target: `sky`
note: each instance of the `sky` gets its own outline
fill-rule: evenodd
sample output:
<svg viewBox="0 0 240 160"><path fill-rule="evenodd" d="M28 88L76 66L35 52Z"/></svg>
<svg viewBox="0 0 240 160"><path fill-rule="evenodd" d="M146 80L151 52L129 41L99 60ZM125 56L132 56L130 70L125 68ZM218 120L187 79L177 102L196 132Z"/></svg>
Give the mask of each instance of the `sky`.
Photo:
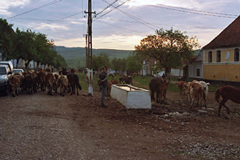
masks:
<svg viewBox="0 0 240 160"><path fill-rule="evenodd" d="M191 37L196 37L200 46L204 47L239 16L240 8L240 0L92 0L92 11L97 13L93 15L92 32L92 44L94 49L107 49L134 50L134 46L139 45L141 40L147 36L156 34L156 30L162 29L165 30L178 30ZM39 32L47 35L48 40L54 40L55 46L76 47L86 47L86 41L84 35L87 34L87 27L88 15L84 12L88 10L88 0L0 0L0 18L7 20L9 24L13 24L13 29L18 28L25 31L29 29L37 33Z"/></svg>

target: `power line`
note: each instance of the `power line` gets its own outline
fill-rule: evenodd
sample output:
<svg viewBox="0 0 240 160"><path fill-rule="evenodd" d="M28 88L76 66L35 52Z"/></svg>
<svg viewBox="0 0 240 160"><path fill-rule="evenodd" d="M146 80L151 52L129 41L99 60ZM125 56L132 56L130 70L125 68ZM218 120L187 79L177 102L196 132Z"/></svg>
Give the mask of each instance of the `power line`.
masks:
<svg viewBox="0 0 240 160"><path fill-rule="evenodd" d="M42 8L55 4L63 0L55 0L51 2L36 8L32 9L28 11L26 11L24 12L11 17L7 18L8 19L14 18L21 15L26 14L28 13L39 9Z"/></svg>
<svg viewBox="0 0 240 160"><path fill-rule="evenodd" d="M113 7L115 8L109 11L97 18L95 19L97 20L106 15L113 11L115 9L121 6L127 2L131 0L126 0L126 1L122 3L116 7Z"/></svg>
<svg viewBox="0 0 240 160"><path fill-rule="evenodd" d="M235 18L239 15L228 14L213 12L209 12L196 10L190 9L179 7L168 6L166 5L159 4L157 5L148 5L154 7L167 9L172 10L183 12L187 13L191 13L196 14L210 16L218 17L227 18Z"/></svg>
<svg viewBox="0 0 240 160"><path fill-rule="evenodd" d="M161 4L157 4L157 5L169 7L182 9L185 10L193 11L206 13L213 14L223 15L230 16L239 16L237 15L225 13L216 12L204 11L192 9L181 7L172 6Z"/></svg>
<svg viewBox="0 0 240 160"><path fill-rule="evenodd" d="M150 23L147 22L132 15L121 10L120 9L113 6L113 7L123 13L129 17L142 24L150 28L155 30L157 28L158 28L159 27L154 26ZM107 1L104 2L109 3ZM152 27L157 27L155 28Z"/></svg>
<svg viewBox="0 0 240 160"><path fill-rule="evenodd" d="M110 7L111 6L119 0L115 0L114 2L110 4L101 11L100 12L96 14L96 16L100 14Z"/></svg>

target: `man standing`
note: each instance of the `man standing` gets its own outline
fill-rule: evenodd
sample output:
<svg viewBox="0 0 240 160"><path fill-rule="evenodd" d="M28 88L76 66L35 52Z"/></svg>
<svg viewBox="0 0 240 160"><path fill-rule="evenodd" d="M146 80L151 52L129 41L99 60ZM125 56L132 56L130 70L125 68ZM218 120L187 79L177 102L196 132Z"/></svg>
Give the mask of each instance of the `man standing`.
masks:
<svg viewBox="0 0 240 160"><path fill-rule="evenodd" d="M108 67L104 66L102 71L99 75L99 79L98 82L101 92L102 90L101 102L101 106L107 108L107 107L104 102L107 90L107 73Z"/></svg>

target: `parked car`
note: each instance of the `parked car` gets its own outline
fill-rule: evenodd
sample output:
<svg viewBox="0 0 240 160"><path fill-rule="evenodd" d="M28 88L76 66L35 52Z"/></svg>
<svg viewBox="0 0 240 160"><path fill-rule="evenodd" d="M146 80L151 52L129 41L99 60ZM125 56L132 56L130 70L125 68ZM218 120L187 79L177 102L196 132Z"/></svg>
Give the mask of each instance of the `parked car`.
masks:
<svg viewBox="0 0 240 160"><path fill-rule="evenodd" d="M9 84L9 77L12 73L8 67L7 65L0 65L0 93L6 95L8 94Z"/></svg>
<svg viewBox="0 0 240 160"><path fill-rule="evenodd" d="M14 69L13 64L11 61L0 61L0 65L8 65L8 67L9 67L11 72L13 72Z"/></svg>
<svg viewBox="0 0 240 160"><path fill-rule="evenodd" d="M13 74L18 73L23 73L25 71L22 69L14 69L13 72Z"/></svg>

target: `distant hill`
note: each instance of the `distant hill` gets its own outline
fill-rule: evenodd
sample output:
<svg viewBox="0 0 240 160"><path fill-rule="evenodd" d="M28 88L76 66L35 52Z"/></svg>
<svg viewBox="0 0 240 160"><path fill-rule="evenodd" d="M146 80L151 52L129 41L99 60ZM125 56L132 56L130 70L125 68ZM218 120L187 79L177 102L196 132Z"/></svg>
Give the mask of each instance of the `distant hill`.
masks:
<svg viewBox="0 0 240 160"><path fill-rule="evenodd" d="M55 46L57 53L64 57L67 63L68 67L78 68L82 68L86 66L86 49L84 48L78 47L74 47L70 48L62 46ZM132 50L124 50L106 49L92 49L93 55L100 55L100 53L104 53L108 55L109 55L110 60L116 57L117 58L126 58L134 51Z"/></svg>

